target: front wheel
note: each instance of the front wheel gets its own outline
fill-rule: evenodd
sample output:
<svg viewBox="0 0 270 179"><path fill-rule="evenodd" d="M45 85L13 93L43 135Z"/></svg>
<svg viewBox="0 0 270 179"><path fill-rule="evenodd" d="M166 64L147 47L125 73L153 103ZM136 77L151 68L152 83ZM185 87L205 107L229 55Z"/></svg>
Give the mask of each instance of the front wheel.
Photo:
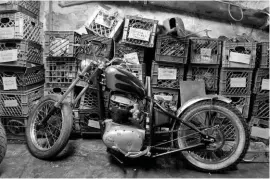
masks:
<svg viewBox="0 0 270 179"><path fill-rule="evenodd" d="M60 153L64 148L68 142L72 129L73 118L72 117L72 110L69 104L65 103L62 103L60 108L57 109L47 122L47 124L43 126L38 125L40 120L44 118L54 106L54 105L58 100L58 96L54 95L47 95L40 101L30 115L28 120L28 124L26 129L26 133L27 145L29 150L32 155L40 159L44 159L45 160L50 159Z"/></svg>
<svg viewBox="0 0 270 179"><path fill-rule="evenodd" d="M208 135L215 137L215 143L206 143L204 146L186 151L182 151L183 155L188 162L192 166L201 171L208 172L220 172L235 167L244 157L247 151L249 144L250 133L246 122L238 110L233 107L229 104L219 101L214 101L213 104L210 100L196 103L196 104L190 107L179 117L184 121L203 131ZM177 134L176 147L182 148L196 144L201 143L201 136L195 131L185 126L185 125L177 121L175 127L179 130Z"/></svg>

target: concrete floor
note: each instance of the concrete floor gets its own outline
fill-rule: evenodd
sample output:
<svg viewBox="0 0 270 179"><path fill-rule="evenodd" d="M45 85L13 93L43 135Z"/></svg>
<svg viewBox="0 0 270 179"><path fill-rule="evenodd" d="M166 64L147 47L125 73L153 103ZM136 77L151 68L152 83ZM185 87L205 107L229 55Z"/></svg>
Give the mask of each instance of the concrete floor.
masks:
<svg viewBox="0 0 270 179"><path fill-rule="evenodd" d="M42 161L31 156L24 144L9 144L6 156L0 166L0 172L1 178L6 178L10 177L15 178L62 178L66 177L75 178L172 178L170 177L179 178L269 178L269 163L241 163L238 165L238 169L221 174L214 174L197 172L193 169L187 167L186 164L174 156L166 156L151 160L140 159L142 161L133 162L127 165L123 166L114 160L107 154L106 149L101 140L97 139L79 139L75 140L71 140L63 152L53 161Z"/></svg>

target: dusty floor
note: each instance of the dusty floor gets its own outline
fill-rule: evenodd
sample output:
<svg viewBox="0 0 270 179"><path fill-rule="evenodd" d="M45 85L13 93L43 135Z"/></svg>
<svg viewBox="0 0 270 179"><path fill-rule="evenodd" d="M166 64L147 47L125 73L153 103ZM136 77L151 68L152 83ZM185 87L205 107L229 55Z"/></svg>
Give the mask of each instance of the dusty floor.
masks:
<svg viewBox="0 0 270 179"><path fill-rule="evenodd" d="M43 178L48 178L52 177L57 178L61 177L82 178L139 178L168 178L172 177L177 178L256 178L269 178L269 163L240 163L237 170L229 171L223 174L214 174L198 172L186 166L186 164L174 156L169 156L163 157L150 161L146 160L134 162L124 166L116 162L107 154L106 149L101 140L95 139L78 139L76 140L71 140L65 150L53 161L42 161L31 156L24 144L9 144L6 156L1 165L0 166L0 170L1 178L5 178L9 177L16 178L38 177Z"/></svg>

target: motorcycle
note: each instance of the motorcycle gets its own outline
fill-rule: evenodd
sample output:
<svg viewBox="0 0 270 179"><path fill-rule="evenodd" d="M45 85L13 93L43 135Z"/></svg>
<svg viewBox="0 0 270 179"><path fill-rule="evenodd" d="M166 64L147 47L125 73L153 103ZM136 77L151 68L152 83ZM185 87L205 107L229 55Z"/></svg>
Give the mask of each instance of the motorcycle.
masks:
<svg viewBox="0 0 270 179"><path fill-rule="evenodd" d="M0 162L1 164L5 156L7 149L7 138L5 130L3 125L0 121Z"/></svg>
<svg viewBox="0 0 270 179"><path fill-rule="evenodd" d="M162 104L163 97L152 98L151 78L147 76L145 81L145 85L130 72L120 66L124 63L122 59L116 58L110 61L101 60L97 60L92 47L92 59L88 58L83 58L80 65L81 71L78 76L63 95L48 95L41 99L29 117L26 133L27 145L29 150L32 155L40 159L47 160L52 158L61 152L68 142L73 124L73 116L77 115L76 104L89 87L91 88L90 82L95 78L98 82L97 86L99 95L100 118L98 122L100 128L102 139L108 150L111 155L120 154L126 158L150 157L154 158L177 152L181 152L187 162L197 169L206 172L216 172L226 170L236 166L243 158L247 151L249 144L250 132L247 124L239 111L230 104L231 100L219 95L207 95L194 98L181 105L180 109L175 109L171 106ZM84 87L74 100L73 102L67 102L65 99L74 87L82 80L86 82ZM103 92L108 90L109 94L107 106L108 110L108 117L105 116L105 109ZM168 133L169 138L161 142L157 140L160 136ZM158 130L163 126L167 126L170 130L166 131Z"/></svg>

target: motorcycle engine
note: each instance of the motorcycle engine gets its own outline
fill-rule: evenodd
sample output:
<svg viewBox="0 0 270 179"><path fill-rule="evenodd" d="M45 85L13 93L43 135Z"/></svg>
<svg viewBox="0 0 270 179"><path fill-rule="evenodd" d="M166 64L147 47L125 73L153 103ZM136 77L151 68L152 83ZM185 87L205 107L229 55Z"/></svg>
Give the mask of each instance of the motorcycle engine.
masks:
<svg viewBox="0 0 270 179"><path fill-rule="evenodd" d="M111 119L107 119L105 122L105 130L103 136L103 140L106 146L110 148L116 148L120 151L127 153L128 152L139 152L142 147L145 135L145 131L143 126L144 116L142 112L141 114L140 106L143 106L141 101L139 101L130 95L118 94L113 94L110 98L109 111L109 115Z"/></svg>

